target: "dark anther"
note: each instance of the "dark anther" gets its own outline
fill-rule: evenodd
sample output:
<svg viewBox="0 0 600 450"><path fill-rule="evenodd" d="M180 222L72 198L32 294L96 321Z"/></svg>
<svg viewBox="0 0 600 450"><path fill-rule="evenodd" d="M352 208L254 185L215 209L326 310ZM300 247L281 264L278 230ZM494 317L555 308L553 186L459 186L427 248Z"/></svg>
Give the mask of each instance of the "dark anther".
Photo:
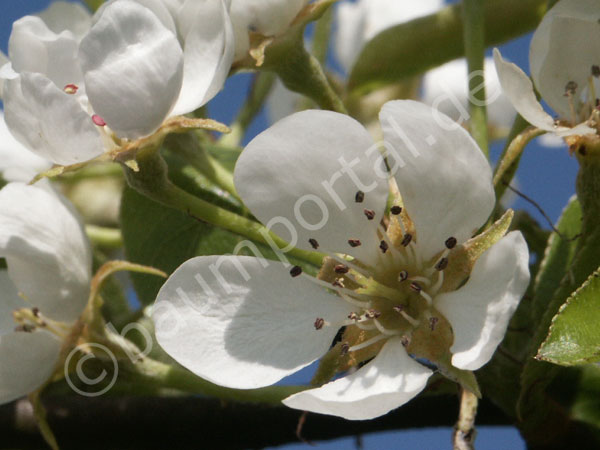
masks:
<svg viewBox="0 0 600 450"><path fill-rule="evenodd" d="M345 342L341 345L341 355L343 356L347 354L350 348L349 344Z"/></svg>
<svg viewBox="0 0 600 450"><path fill-rule="evenodd" d="M15 328L15 332L23 332L30 333L34 331L35 329L36 328L32 325L28 324L23 324L25 325L20 325Z"/></svg>
<svg viewBox="0 0 600 450"><path fill-rule="evenodd" d="M410 285L410 288L414 291L418 293L420 293L422 289L422 288L418 283L414 282L413 281Z"/></svg>
<svg viewBox="0 0 600 450"><path fill-rule="evenodd" d="M319 330L323 328L325 322L323 318L317 318L314 323L314 326L316 330Z"/></svg>
<svg viewBox="0 0 600 450"><path fill-rule="evenodd" d="M436 325L439 321L439 318L435 317L431 317L429 320L430 326L431 331L434 331Z"/></svg>
<svg viewBox="0 0 600 450"><path fill-rule="evenodd" d="M578 86L576 82L572 81L570 81L566 84L565 89L565 94L566 96L573 95L575 94Z"/></svg>
<svg viewBox="0 0 600 450"><path fill-rule="evenodd" d="M450 237L445 241L445 245L448 249L452 249L457 245L457 241L456 238L452 237Z"/></svg>
<svg viewBox="0 0 600 450"><path fill-rule="evenodd" d="M357 321L358 319L359 321L359 315L357 313L353 312L352 312L347 316L348 318L348 319Z"/></svg>
<svg viewBox="0 0 600 450"><path fill-rule="evenodd" d="M591 72L592 76L596 77L600 77L600 66L596 65L592 65L591 70Z"/></svg>
<svg viewBox="0 0 600 450"><path fill-rule="evenodd" d="M349 272L349 267L343 264L339 264L334 267L334 271L339 274L345 274Z"/></svg>
<svg viewBox="0 0 600 450"><path fill-rule="evenodd" d="M382 252L382 253L386 253L389 247L386 241L382 240L380 243L379 247Z"/></svg>
<svg viewBox="0 0 600 450"><path fill-rule="evenodd" d="M405 307L402 305L396 305L395 307L394 305L392 309L397 312L400 313L403 311L404 311Z"/></svg>
<svg viewBox="0 0 600 450"><path fill-rule="evenodd" d="M35 317L39 317L40 313L40 312L39 308L35 307L33 307L31 311L32 311L32 312Z"/></svg>
<svg viewBox="0 0 600 450"><path fill-rule="evenodd" d="M395 205L391 207L390 211L393 215L397 215L401 214L402 210L402 207Z"/></svg>
<svg viewBox="0 0 600 450"><path fill-rule="evenodd" d="M348 242L349 245L354 248L355 247L357 247L361 245L361 241L357 239L349 239Z"/></svg>
<svg viewBox="0 0 600 450"><path fill-rule="evenodd" d="M578 150L580 154L580 155L585 156L587 154L587 150L585 145L581 144Z"/></svg>
<svg viewBox="0 0 600 450"><path fill-rule="evenodd" d="M412 235L408 233L406 234L405 234L401 243L402 246L407 247L410 243L412 240Z"/></svg>
<svg viewBox="0 0 600 450"><path fill-rule="evenodd" d="M404 270L403 270L399 272L399 276L398 277L399 281L405 281L408 277L408 272Z"/></svg>
<svg viewBox="0 0 600 450"><path fill-rule="evenodd" d="M314 250L319 248L319 244L317 240L313 238L311 238L310 237L309 242Z"/></svg>
<svg viewBox="0 0 600 450"><path fill-rule="evenodd" d="M346 286L343 283L343 279L341 278L336 278L332 284L333 286L341 288L343 288Z"/></svg>
<svg viewBox="0 0 600 450"><path fill-rule="evenodd" d="M401 342L404 347L408 347L406 346L410 345L410 338L407 336L402 336L401 338Z"/></svg>
<svg viewBox="0 0 600 450"><path fill-rule="evenodd" d="M373 220L375 216L375 212L373 210L365 209L364 208L364 213L368 220Z"/></svg>
<svg viewBox="0 0 600 450"><path fill-rule="evenodd" d="M370 309L366 311L365 315L367 318L372 319L377 318L381 316L381 312L373 309Z"/></svg>
<svg viewBox="0 0 600 450"><path fill-rule="evenodd" d="M447 258L443 258L435 265L435 269L439 271L443 271L448 265L448 260Z"/></svg>
<svg viewBox="0 0 600 450"><path fill-rule="evenodd" d="M358 203L362 203L365 195L363 191L358 191L355 196L355 201Z"/></svg>
<svg viewBox="0 0 600 450"><path fill-rule="evenodd" d="M293 266L290 271L290 275L293 277L295 277L299 276L302 272L302 268L299 266Z"/></svg>

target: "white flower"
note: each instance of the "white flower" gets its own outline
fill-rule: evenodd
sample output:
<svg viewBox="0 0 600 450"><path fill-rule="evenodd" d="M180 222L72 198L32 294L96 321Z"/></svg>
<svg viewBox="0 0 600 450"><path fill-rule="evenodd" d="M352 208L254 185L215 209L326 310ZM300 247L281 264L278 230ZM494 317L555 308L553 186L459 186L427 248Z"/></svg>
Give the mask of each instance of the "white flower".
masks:
<svg viewBox="0 0 600 450"><path fill-rule="evenodd" d="M523 71L515 65L504 60L497 49L494 50L494 57L502 88L520 114L533 125L541 129L555 133L560 136L583 135L597 132L586 123L596 106L596 91L599 87L598 80L600 73L600 29L597 24L600 17L600 0L560 0L552 9L548 11L533 35L530 48L530 62L531 76L541 96L559 116L558 122L554 120L543 108L536 98L532 83Z"/></svg>
<svg viewBox="0 0 600 450"><path fill-rule="evenodd" d="M432 106L450 117L455 121L462 122L469 119L469 88L468 84L469 76L466 59L457 59L429 71L425 74L423 82L423 102ZM510 129L515 118L515 110L510 101L502 91L494 63L492 58L485 58L484 65L488 121L492 126L502 129Z"/></svg>
<svg viewBox="0 0 600 450"><path fill-rule="evenodd" d="M52 374L56 368L63 339L68 334L70 326L81 314L88 299L91 275L91 250L81 224L64 201L51 192L37 187L14 183L10 183L0 191L0 257L6 258L8 270L0 270L0 404L8 402L31 392L43 384ZM13 317L19 320L16 324Z"/></svg>
<svg viewBox="0 0 600 450"><path fill-rule="evenodd" d="M164 3L160 0L115 0L106 4L94 15L94 23L86 33L82 33L83 26L77 26L77 34L69 29L58 32L57 26L46 25L39 17L27 16L14 23L9 48L10 64L3 67L6 122L15 137L34 152L59 164L71 164L88 160L97 156L112 145L112 132L119 139L137 139L155 132L167 117L189 112L208 102L222 87L230 68L234 50L233 32L225 3L221 0L188 0L178 5L173 2ZM76 16L68 20L69 8L65 6L62 25L77 22Z"/></svg>
<svg viewBox="0 0 600 450"><path fill-rule="evenodd" d="M39 173L49 168L51 163L31 152L14 138L8 129L4 120L4 112L0 109L0 175L6 181L12 181L29 182Z"/></svg>
<svg viewBox="0 0 600 450"><path fill-rule="evenodd" d="M259 33L265 36L276 36L284 32L301 10L310 0L231 0L230 14L234 29L235 37L235 60L237 61L245 58L250 48L249 32L251 31Z"/></svg>
<svg viewBox="0 0 600 450"><path fill-rule="evenodd" d="M336 13L336 19L337 27L335 39L335 51L339 61L347 72L349 71L366 42L382 31L393 26L433 13L444 6L444 0L359 0L355 2L347 1L339 4Z"/></svg>
<svg viewBox="0 0 600 450"><path fill-rule="evenodd" d="M253 215L293 245L306 250L318 250L330 256L317 279L302 273L300 268L258 258L241 256L213 256L190 259L174 272L159 293L153 314L158 342L177 361L201 377L227 387L249 389L270 385L306 366L327 353L340 327L346 326L343 341L330 350L359 362L374 359L348 376L286 398L283 403L294 408L341 416L350 419L370 419L404 404L424 388L432 372L412 357L423 357L443 367L474 370L487 363L503 337L510 318L529 281L527 245L519 232L511 232L489 249L476 261L472 271L456 280L457 256L463 244L484 223L495 206L490 167L470 135L447 117L425 105L412 101L387 102L380 114L389 165L402 195L403 211L396 204L389 219L383 220L388 196L388 172L382 169L382 155L363 126L348 116L326 111L307 111L288 116L255 138L242 153L234 171L237 190Z"/></svg>

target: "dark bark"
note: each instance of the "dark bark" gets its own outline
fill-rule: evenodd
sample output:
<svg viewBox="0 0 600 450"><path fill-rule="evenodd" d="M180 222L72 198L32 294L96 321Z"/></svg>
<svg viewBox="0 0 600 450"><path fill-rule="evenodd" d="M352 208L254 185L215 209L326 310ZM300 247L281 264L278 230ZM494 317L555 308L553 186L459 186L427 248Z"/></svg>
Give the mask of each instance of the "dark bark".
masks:
<svg viewBox="0 0 600 450"><path fill-rule="evenodd" d="M179 450L209 448L230 449L259 448L297 442L296 431L301 412L281 406L267 406L251 404L225 403L214 399L185 397L171 398L158 397L102 398L66 397L45 399L48 421L55 433L62 450L77 449L145 450L175 448ZM352 422L330 416L308 414L301 435L308 441L325 440L374 432L424 427L453 426L456 420L458 409L458 399L452 396L438 397L421 397L376 420ZM22 401L0 407L0 449L47 449L35 429L34 418ZM482 401L476 421L479 425L509 425L509 419L488 402Z"/></svg>

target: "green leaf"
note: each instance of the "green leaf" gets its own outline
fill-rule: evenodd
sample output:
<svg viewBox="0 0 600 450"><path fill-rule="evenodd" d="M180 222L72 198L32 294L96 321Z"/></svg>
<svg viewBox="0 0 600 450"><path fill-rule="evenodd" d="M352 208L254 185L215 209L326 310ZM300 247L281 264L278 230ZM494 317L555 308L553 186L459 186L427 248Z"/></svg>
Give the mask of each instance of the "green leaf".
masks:
<svg viewBox="0 0 600 450"><path fill-rule="evenodd" d="M575 196L570 199L568 204L563 211L556 227L560 234L554 232L550 235L543 259L540 266L534 285L533 318L541 317L544 313L562 279L571 265L577 245L577 239L573 239L581 232L582 216L581 205Z"/></svg>
<svg viewBox="0 0 600 450"><path fill-rule="evenodd" d="M572 294L553 319L548 336L542 345L536 358L562 365L574 365L600 361L600 269L591 275L581 287Z"/></svg>
<svg viewBox="0 0 600 450"><path fill-rule="evenodd" d="M356 94L382 87L422 73L427 70L464 55L463 34L463 24L460 3L443 9L437 13L390 28L379 34L365 46L351 72L348 89ZM498 45L535 28L546 11L547 0L485 0L484 23L486 46Z"/></svg>

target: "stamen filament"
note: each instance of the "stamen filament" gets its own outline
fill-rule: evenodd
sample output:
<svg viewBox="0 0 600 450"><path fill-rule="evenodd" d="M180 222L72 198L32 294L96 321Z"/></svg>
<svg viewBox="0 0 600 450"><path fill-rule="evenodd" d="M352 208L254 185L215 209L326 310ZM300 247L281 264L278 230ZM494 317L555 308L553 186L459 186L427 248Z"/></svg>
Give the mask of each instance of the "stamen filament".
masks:
<svg viewBox="0 0 600 450"><path fill-rule="evenodd" d="M422 289L420 292L419 290L419 295L423 297L427 302L430 307L432 306L433 300L431 296L424 291Z"/></svg>
<svg viewBox="0 0 600 450"><path fill-rule="evenodd" d="M361 343L356 345L349 348L349 351L355 351L360 350L369 346L383 339L387 339L389 337L383 334L380 334L376 336Z"/></svg>
<svg viewBox="0 0 600 450"><path fill-rule="evenodd" d="M400 332L398 331L394 331L386 329L377 319L373 319L373 323L378 330L383 334L390 336L392 336L400 334Z"/></svg>

